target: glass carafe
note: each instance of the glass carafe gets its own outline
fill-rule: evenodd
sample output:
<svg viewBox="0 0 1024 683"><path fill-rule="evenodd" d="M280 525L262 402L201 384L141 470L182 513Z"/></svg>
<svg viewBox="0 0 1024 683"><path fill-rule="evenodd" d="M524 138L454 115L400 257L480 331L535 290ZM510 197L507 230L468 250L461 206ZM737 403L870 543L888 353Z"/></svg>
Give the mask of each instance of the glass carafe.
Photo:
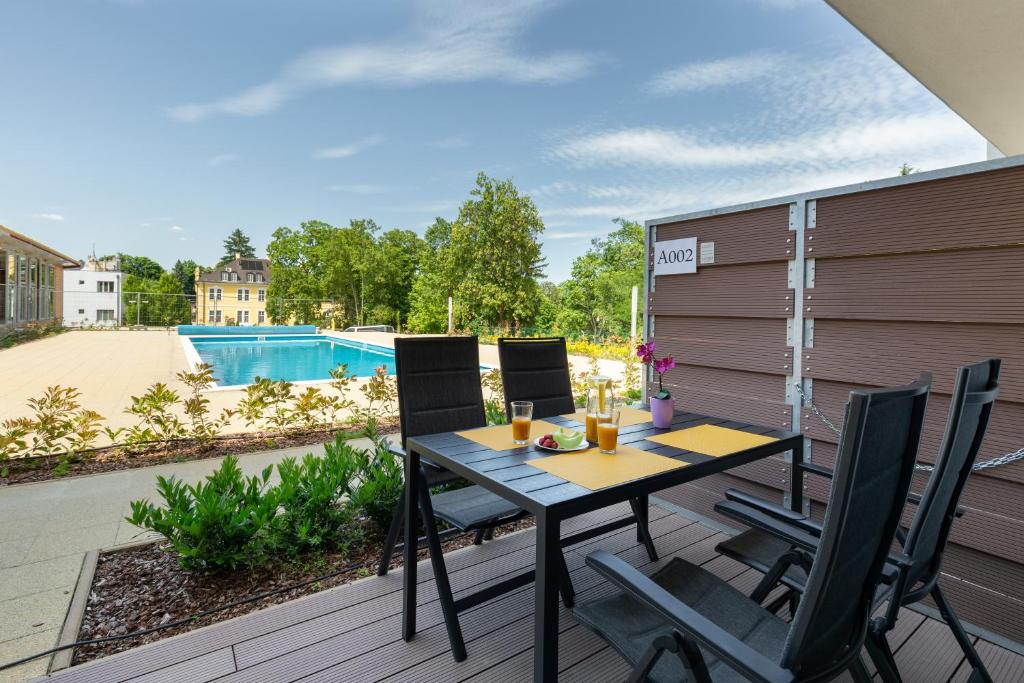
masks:
<svg viewBox="0 0 1024 683"><path fill-rule="evenodd" d="M594 375L589 378L586 407L586 437L589 442L596 443L598 439L598 433L597 426L599 422L606 422L610 420L614 397L614 392L611 378L601 375Z"/></svg>

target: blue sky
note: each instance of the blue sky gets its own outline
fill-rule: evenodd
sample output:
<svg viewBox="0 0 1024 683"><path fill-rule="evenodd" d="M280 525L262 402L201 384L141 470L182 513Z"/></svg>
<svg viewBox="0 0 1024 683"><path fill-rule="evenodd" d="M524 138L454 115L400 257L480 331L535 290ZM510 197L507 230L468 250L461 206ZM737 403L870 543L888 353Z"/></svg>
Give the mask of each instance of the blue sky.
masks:
<svg viewBox="0 0 1024 683"><path fill-rule="evenodd" d="M363 217L421 233L436 215L453 219L479 171L510 178L537 202L547 227L543 241L552 280L567 278L572 259L619 216L637 220L893 175L903 162L927 169L984 159L984 140L825 5L813 0L733 0L624 3L620 0L379 2L262 0L11 0L0 6L0 137L0 221L80 258L92 250L150 255L168 267L181 257L212 264L228 231L241 226L262 253L274 228L316 218L338 224Z"/></svg>

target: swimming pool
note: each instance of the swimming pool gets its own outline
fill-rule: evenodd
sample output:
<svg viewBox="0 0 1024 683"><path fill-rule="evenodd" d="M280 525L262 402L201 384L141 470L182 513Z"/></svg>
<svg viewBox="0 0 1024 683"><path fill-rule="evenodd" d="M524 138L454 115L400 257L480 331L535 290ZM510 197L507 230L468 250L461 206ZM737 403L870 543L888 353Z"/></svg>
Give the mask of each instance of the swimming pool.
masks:
<svg viewBox="0 0 1024 683"><path fill-rule="evenodd" d="M186 336L186 353L193 362L204 362L213 366L219 387L251 384L256 377L290 381L305 381L328 380L330 370L343 363L347 363L349 372L360 377L373 375L377 367L384 365L388 374L395 374L394 349L326 335L282 335L261 336Z"/></svg>

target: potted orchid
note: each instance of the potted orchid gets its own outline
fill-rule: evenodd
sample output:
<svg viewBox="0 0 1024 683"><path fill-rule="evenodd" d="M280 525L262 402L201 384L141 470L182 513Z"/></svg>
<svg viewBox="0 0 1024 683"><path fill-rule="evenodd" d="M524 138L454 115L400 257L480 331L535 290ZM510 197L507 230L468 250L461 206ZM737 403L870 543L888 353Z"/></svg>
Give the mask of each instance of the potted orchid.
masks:
<svg viewBox="0 0 1024 683"><path fill-rule="evenodd" d="M658 376L658 392L649 398L653 424L657 428L666 428L670 426L674 412L674 401L670 393L663 388L663 377L664 373L676 367L676 363L671 354L657 360L654 355L656 347L654 340L638 345L636 352L638 357L645 366L652 366Z"/></svg>

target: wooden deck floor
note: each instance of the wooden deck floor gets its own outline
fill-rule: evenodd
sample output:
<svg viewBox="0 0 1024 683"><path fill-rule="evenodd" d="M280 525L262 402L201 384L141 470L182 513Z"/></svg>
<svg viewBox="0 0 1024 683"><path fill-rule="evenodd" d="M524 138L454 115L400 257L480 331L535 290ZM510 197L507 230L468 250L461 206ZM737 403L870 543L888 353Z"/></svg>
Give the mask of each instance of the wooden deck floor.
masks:
<svg viewBox="0 0 1024 683"><path fill-rule="evenodd" d="M400 640L400 570L382 578L374 577L55 674L49 680L89 683L180 681L204 682L377 681L529 681L532 669L532 585L461 614L469 657L462 664L452 661L429 563L419 566L419 633L410 644ZM967 673L960 652L944 624L907 610L890 638L906 682L966 681ZM733 561L716 555L713 547L725 536L713 529L658 507L651 507L651 531L663 559L677 554L720 575L741 590L751 590L760 576ZM532 530L446 555L455 596L532 565L534 558ZM619 657L591 632L575 623L570 612L563 608L560 626L560 681L623 681L628 671ZM584 564L585 554L599 547L612 551L636 566L653 570L631 527L567 550L567 559L580 602L608 592L611 587ZM1024 681L1024 657L983 641L977 645L996 681ZM562 527L566 533L627 513L624 506L570 521Z"/></svg>

